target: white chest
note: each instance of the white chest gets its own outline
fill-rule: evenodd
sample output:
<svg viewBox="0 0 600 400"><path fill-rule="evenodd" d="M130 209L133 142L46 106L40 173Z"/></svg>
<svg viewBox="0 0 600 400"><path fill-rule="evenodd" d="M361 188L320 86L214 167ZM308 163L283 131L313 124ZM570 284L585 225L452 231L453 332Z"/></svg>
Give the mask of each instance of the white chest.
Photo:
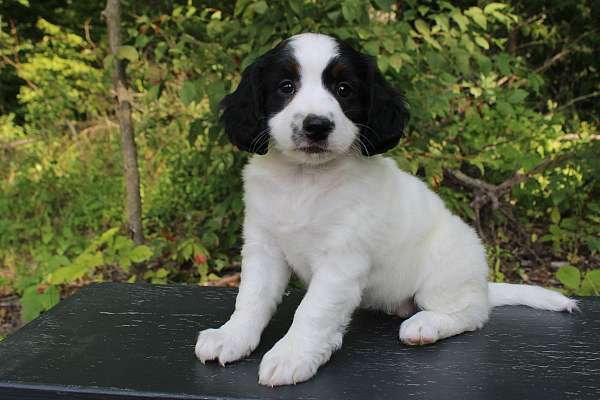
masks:
<svg viewBox="0 0 600 400"><path fill-rule="evenodd" d="M255 213L253 220L258 221L284 254L289 264L302 279L308 282L317 267L316 260L337 247L341 237L351 232L354 224L352 197L347 195L348 189L343 182L326 180L321 177L308 176L294 179L293 182L260 182L261 187L260 192L256 191L256 199L252 195L257 186L254 181L251 186L252 193L247 194L247 211Z"/></svg>

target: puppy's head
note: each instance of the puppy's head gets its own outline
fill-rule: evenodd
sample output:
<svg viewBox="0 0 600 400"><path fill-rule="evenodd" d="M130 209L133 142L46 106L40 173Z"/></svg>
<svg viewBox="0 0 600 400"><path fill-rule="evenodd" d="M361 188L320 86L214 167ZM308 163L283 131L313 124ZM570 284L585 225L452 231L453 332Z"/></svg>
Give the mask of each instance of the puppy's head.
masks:
<svg viewBox="0 0 600 400"><path fill-rule="evenodd" d="M292 37L260 57L244 71L238 88L224 99L222 119L226 132L232 143L242 150L265 155L270 145L289 158L300 163L321 163L353 151L368 156L385 152L395 146L403 134L408 115L404 98L388 84L378 70L374 58L357 52L346 44L326 35L306 33Z"/></svg>

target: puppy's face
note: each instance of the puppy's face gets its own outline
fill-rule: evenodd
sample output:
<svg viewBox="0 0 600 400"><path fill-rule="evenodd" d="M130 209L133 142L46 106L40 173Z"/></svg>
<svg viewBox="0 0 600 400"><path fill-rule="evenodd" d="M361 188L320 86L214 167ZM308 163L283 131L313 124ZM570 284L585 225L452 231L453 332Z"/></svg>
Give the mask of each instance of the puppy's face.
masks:
<svg viewBox="0 0 600 400"><path fill-rule="evenodd" d="M403 98L387 84L379 72L373 59L328 36L317 34L302 34L285 41L261 57L244 71L241 82L236 91L225 98L222 104L224 110L222 120L230 140L241 149L264 155L271 146L295 162L314 164L326 162L341 155L352 152L368 156L381 153L396 145L402 135L408 115Z"/></svg>

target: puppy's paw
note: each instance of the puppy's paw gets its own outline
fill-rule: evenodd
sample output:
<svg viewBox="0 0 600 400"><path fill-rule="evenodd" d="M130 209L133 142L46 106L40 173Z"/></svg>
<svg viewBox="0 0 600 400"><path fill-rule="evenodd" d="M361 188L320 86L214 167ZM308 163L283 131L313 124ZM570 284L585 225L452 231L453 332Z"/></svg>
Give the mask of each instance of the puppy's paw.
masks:
<svg viewBox="0 0 600 400"><path fill-rule="evenodd" d="M440 339L439 330L437 321L431 319L427 314L420 312L402 323L400 327L399 336L402 343L413 346L416 345L425 345L434 343Z"/></svg>
<svg viewBox="0 0 600 400"><path fill-rule="evenodd" d="M231 363L247 356L257 347L259 340L249 333L229 328L224 326L218 329L208 329L200 332L196 343L195 350L196 357L203 363L208 360L218 360L223 367L226 363Z"/></svg>
<svg viewBox="0 0 600 400"><path fill-rule="evenodd" d="M261 362L259 370L259 384L272 387L276 386L300 383L309 379L315 374L320 365L324 362L301 345L294 343L284 337L269 351L265 354Z"/></svg>

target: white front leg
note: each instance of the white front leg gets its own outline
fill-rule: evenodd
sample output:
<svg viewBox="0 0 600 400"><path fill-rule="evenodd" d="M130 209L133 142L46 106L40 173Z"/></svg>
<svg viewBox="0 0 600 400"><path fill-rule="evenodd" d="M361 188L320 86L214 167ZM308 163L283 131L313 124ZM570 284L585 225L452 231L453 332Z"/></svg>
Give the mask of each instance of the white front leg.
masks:
<svg viewBox="0 0 600 400"><path fill-rule="evenodd" d="M200 332L195 348L195 354L200 361L213 360L217 359L223 365L240 359L248 355L258 346L262 332L268 323L282 297L290 277L290 271L280 250L268 240L254 241L250 238L244 246L242 252L242 268L240 285L234 312L227 323L217 329L208 329Z"/></svg>
<svg viewBox="0 0 600 400"><path fill-rule="evenodd" d="M294 320L287 334L263 357L259 371L259 384L271 386L293 384L307 380L315 374L320 365L328 361L333 351L341 347L344 332L353 312L359 306L369 266L367 260L360 254L346 254L331 255L319 260L305 296L295 313Z"/></svg>

